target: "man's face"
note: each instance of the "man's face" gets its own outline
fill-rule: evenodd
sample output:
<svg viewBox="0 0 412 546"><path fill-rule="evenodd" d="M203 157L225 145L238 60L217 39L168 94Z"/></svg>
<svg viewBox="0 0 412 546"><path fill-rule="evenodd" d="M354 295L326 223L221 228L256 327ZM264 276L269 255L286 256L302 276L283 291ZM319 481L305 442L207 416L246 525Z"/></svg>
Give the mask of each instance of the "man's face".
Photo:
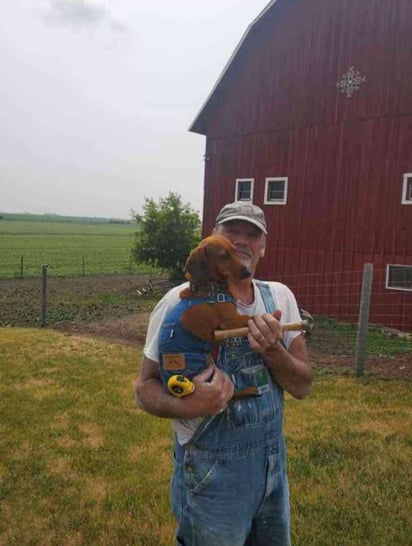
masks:
<svg viewBox="0 0 412 546"><path fill-rule="evenodd" d="M254 274L259 259L263 256L265 250L266 238L264 234L259 228L248 222L241 220L232 220L219 225L215 229L213 233L224 237L230 241L235 247L239 258L246 267Z"/></svg>

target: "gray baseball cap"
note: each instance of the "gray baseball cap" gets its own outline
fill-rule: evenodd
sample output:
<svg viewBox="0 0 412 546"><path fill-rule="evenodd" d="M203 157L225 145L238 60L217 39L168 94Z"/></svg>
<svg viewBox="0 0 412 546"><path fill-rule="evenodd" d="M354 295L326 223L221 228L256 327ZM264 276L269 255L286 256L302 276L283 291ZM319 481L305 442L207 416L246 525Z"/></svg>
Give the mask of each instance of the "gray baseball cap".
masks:
<svg viewBox="0 0 412 546"><path fill-rule="evenodd" d="M218 214L216 220L216 225L222 224L234 220L240 220L248 222L256 226L266 235L267 233L267 227L264 212L260 207L248 202L238 201L225 205Z"/></svg>

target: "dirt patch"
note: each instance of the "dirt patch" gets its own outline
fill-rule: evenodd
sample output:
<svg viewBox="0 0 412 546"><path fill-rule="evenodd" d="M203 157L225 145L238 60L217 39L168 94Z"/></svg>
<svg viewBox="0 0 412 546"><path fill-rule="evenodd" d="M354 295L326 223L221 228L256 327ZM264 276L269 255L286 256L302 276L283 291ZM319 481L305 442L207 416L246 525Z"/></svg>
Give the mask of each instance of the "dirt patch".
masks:
<svg viewBox="0 0 412 546"><path fill-rule="evenodd" d="M392 356L378 357L367 357L364 368L365 373L375 375L383 378L394 379L412 379L412 353L407 353ZM333 356L319 352L315 350L310 350L310 354L314 367L324 372L336 372L352 374L356 372L356 364L354 356Z"/></svg>
<svg viewBox="0 0 412 546"><path fill-rule="evenodd" d="M139 296L139 290L147 284L149 279L149 275L107 275L76 277L51 277L47 279L47 297L45 301L47 312L47 325L53 327L63 324L69 329L71 324L76 328L81 324L94 323L126 317L135 313L150 311L156 302L156 294L142 297ZM0 280L0 326L24 326L31 327L39 326L42 322L42 280L39 278Z"/></svg>
<svg viewBox="0 0 412 546"><path fill-rule="evenodd" d="M144 345L148 323L149 323L150 312L144 312L117 319L85 324L67 323L58 324L55 328L61 331L69 332L78 335L82 335L99 338L138 347L142 347Z"/></svg>
<svg viewBox="0 0 412 546"><path fill-rule="evenodd" d="M67 331L72 333L94 337L141 348L143 347L150 316L149 312L132 315L119 319L86 324L62 325L58 326L59 330ZM412 379L412 353L407 353L394 356L378 357L368 357L365 364L365 373L389 379ZM325 373L342 373L355 374L355 360L354 356L333 355L318 351L310 341L309 346L310 357L315 369Z"/></svg>

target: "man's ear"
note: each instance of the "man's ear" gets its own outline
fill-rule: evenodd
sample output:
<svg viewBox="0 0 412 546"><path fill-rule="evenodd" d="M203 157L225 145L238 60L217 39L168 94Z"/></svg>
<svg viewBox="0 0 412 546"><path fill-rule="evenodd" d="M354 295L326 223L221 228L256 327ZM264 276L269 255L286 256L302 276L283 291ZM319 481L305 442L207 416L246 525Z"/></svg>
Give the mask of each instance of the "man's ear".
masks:
<svg viewBox="0 0 412 546"><path fill-rule="evenodd" d="M265 256L266 242L266 236L264 236L263 241L263 246L261 250L260 251L260 258L263 258Z"/></svg>

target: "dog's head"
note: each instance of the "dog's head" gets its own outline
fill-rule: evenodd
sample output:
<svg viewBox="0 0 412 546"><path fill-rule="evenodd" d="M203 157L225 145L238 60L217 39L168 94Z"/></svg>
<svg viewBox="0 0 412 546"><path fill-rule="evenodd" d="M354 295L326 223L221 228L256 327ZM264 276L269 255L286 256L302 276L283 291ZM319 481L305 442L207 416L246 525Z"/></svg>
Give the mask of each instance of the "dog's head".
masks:
<svg viewBox="0 0 412 546"><path fill-rule="evenodd" d="M251 274L245 265L237 257L235 248L226 238L219 236L211 236L202 240L200 244L190 253L185 265L186 279L197 285L218 284L230 279L243 279L248 278Z"/></svg>

